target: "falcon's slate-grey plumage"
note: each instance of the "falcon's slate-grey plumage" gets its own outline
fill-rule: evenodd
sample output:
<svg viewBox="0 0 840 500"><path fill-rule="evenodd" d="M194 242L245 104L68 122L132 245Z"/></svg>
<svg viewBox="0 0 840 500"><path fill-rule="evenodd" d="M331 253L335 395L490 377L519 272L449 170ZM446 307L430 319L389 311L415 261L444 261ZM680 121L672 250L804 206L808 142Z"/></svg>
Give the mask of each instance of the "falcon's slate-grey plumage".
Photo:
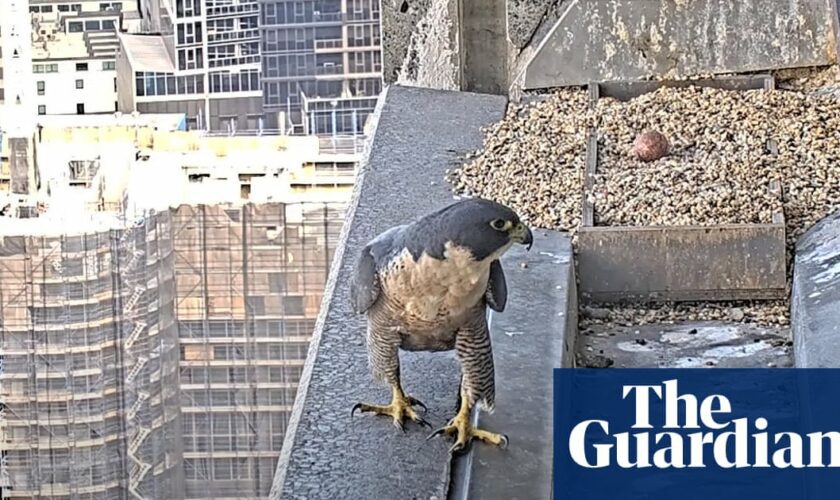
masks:
<svg viewBox="0 0 840 500"><path fill-rule="evenodd" d="M401 429L405 418L428 425L411 407L423 404L404 392L400 382L399 349L410 351L438 351L455 349L461 368L459 413L447 425L435 433L456 434L455 450L463 448L472 437L498 445L507 443L505 436L470 427L469 416L474 405L480 402L485 409L493 410L495 393L493 356L486 318L486 307L501 312L506 307L507 291L504 274L499 258L515 243L532 245L532 233L511 209L497 203L480 199L470 199L455 203L407 225L395 227L379 235L365 246L357 262L351 293L355 312L368 315L367 343L370 367L375 378L389 384L393 392L392 401L388 406L359 403L352 409L390 416Z"/></svg>

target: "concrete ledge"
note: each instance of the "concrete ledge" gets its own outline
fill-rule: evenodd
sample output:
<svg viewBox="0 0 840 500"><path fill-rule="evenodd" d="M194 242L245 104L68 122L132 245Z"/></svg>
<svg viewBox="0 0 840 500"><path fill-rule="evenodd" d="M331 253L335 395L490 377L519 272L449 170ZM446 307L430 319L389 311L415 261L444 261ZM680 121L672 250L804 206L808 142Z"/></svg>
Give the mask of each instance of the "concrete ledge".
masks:
<svg viewBox="0 0 840 500"><path fill-rule="evenodd" d="M795 365L802 368L840 368L840 210L817 224L802 237L797 244L791 302Z"/></svg>
<svg viewBox="0 0 840 500"><path fill-rule="evenodd" d="M535 232L534 246L528 254L522 247L512 249L503 260L507 282L512 293L507 309L503 314L492 313L490 319L496 370L497 392L497 407L493 414L482 413L478 415L480 425L487 430L506 433L510 439L510 446L504 451L479 444L472 447L471 454L455 460L451 498L506 499L550 499L552 487L553 441L553 368L574 366L575 341L577 336L577 303L573 252L570 238L565 234L541 230Z"/></svg>
<svg viewBox="0 0 840 500"><path fill-rule="evenodd" d="M482 145L480 128L502 119L507 101L502 97L391 86L379 99L379 119L356 186L343 233L343 241L334 263L280 460L271 498L345 498L349 499L408 498L445 498L449 474L448 444L443 440L424 441L428 432L409 423L406 435L399 432L387 420L360 415L351 420L349 411L357 401L387 401L390 391L374 382L367 367L364 318L352 312L348 294L353 265L361 248L379 232L412 219L453 201L444 179L445 169L454 166L460 157ZM426 418L436 426L450 417L457 392L458 371L453 354L403 353L401 371L405 388L430 408Z"/></svg>
<svg viewBox="0 0 840 500"><path fill-rule="evenodd" d="M551 448L551 368L572 361L576 311L571 246L566 235L536 230L534 248L526 255L523 248L511 251L503 260L510 291L507 311L490 317L497 367L497 411L492 417L482 413L482 424L509 434L512 446L504 452L479 445L473 448L479 460L468 454L452 464L446 439L425 440L428 431L408 423L406 435L396 430L388 420L366 416L350 417L350 408L358 401L388 401L389 389L374 382L368 371L365 343L365 320L351 311L348 294L352 267L362 246L379 232L452 202L450 190L444 179L445 170L455 166L465 154L482 146L481 128L503 118L507 99L496 96L392 86L381 96L377 110L378 120L355 190L333 266L283 448L270 498L325 498L368 499L393 498L440 499L470 489L470 477L511 481L511 487L529 487L539 497L550 488ZM401 353L402 377L407 390L430 407L426 418L437 427L454 415L459 374L454 354L450 353ZM506 492L498 496L482 493L482 497L511 498Z"/></svg>

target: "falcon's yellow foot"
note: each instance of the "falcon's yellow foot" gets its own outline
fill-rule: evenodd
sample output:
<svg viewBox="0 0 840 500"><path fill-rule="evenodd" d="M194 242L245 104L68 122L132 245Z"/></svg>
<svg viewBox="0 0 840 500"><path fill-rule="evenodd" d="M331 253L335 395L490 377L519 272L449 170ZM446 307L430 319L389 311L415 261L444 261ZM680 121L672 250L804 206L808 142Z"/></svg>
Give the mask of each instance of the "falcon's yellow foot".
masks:
<svg viewBox="0 0 840 500"><path fill-rule="evenodd" d="M376 405L364 403L359 403L355 405L351 411L351 417L357 409L364 413L370 412L379 415L389 416L393 418L394 425L405 433L404 421L407 418L416 423L431 428L431 424L417 414L412 406L419 406L423 408L424 412L427 410L425 405L417 399L405 394L400 388L394 386L392 401L389 405Z"/></svg>
<svg viewBox="0 0 840 500"><path fill-rule="evenodd" d="M450 449L451 453L462 451L472 439L478 439L486 443L498 446L502 448L506 448L508 444L508 438L503 434L489 432L472 426L469 419L470 411L465 411L462 409L447 425L433 432L427 439L431 439L436 436L443 434L452 435L456 435L456 440Z"/></svg>

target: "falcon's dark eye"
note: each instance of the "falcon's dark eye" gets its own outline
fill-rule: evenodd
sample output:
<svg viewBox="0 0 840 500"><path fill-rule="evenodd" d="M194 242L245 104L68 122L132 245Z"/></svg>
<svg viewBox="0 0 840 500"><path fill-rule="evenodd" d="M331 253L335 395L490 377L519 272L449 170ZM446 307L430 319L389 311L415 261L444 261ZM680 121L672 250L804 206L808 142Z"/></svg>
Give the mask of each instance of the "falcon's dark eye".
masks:
<svg viewBox="0 0 840 500"><path fill-rule="evenodd" d="M506 229L510 226L509 222L502 219L496 219L491 222L491 226L495 229L501 231Z"/></svg>

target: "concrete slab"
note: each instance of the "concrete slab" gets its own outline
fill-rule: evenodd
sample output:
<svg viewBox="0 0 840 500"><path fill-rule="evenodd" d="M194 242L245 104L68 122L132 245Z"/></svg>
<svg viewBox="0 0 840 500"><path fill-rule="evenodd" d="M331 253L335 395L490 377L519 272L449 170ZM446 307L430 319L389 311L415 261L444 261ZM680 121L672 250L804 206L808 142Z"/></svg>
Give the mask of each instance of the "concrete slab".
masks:
<svg viewBox="0 0 840 500"><path fill-rule="evenodd" d="M599 368L751 368L790 367L793 363L789 331L782 328L723 322L698 322L677 324L653 324L631 327L595 325L582 331L577 343L578 365Z"/></svg>
<svg viewBox="0 0 840 500"><path fill-rule="evenodd" d="M840 210L817 224L801 237L797 244L791 301L792 315L791 321L794 341L796 366L804 368L840 368Z"/></svg>
<svg viewBox="0 0 840 500"><path fill-rule="evenodd" d="M837 53L834 31L833 0L791 0L782 2L761 0L574 0L538 47L522 75L523 88L532 89L585 84L591 81L629 80L658 75L672 77L711 73L724 73L831 64L836 61Z"/></svg>
<svg viewBox="0 0 840 500"><path fill-rule="evenodd" d="M390 227L410 220L453 201L444 180L444 171L483 143L480 128L502 119L507 101L503 97L392 86L382 94L377 111L379 117L368 153L360 173L330 277L284 445L270 498L328 498L361 499L400 498L444 499L450 478L449 444L443 439L425 441L428 432L410 424L405 435L384 419L365 416L350 417L350 408L358 401L388 401L388 389L375 383L368 371L364 334L365 320L352 312L348 295L352 268L360 250L372 237ZM453 354L405 353L401 358L404 387L428 406L427 419L434 425L443 425L452 415L458 383L458 370Z"/></svg>
<svg viewBox="0 0 840 500"><path fill-rule="evenodd" d="M471 456L456 458L455 471L467 472L454 475L451 498L512 499L516 498L551 499L552 457L552 392L554 367L572 367L577 326L577 310L573 253L570 239L567 235L554 232L536 231L534 248L527 255L523 248L511 249L504 263L507 282L512 292L506 312L491 315L491 328L496 367L497 391L497 406L494 414L479 413L479 423L486 429L506 433L510 439L510 447L501 450L479 444L471 448Z"/></svg>

